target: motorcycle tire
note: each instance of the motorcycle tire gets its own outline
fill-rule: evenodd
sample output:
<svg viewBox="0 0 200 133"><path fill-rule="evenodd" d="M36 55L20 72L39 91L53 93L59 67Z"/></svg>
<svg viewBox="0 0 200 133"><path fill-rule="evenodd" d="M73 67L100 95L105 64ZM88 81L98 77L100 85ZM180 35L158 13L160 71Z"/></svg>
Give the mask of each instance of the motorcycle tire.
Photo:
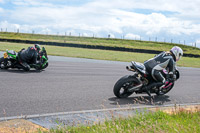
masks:
<svg viewBox="0 0 200 133"><path fill-rule="evenodd" d="M46 65L41 69L44 69L48 67L48 63L46 63Z"/></svg>
<svg viewBox="0 0 200 133"><path fill-rule="evenodd" d="M132 87L136 84L138 84L138 83L137 79L129 75L127 75L123 77L118 80L114 86L113 91L115 96L119 98L126 98L130 96L130 95L134 93L132 92L128 92L128 88Z"/></svg>
<svg viewBox="0 0 200 133"><path fill-rule="evenodd" d="M5 57L1 57L0 60L0 69L7 69L9 68L5 67L2 68L2 62L3 64L5 59L3 58Z"/></svg>

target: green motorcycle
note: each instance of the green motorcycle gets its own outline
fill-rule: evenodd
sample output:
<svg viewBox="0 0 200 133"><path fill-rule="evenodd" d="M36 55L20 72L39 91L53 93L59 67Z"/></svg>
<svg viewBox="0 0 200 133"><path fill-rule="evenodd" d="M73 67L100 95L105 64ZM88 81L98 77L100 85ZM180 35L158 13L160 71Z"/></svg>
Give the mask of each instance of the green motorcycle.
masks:
<svg viewBox="0 0 200 133"><path fill-rule="evenodd" d="M15 68L22 69L21 65L18 60L18 53L14 52L16 51L10 50L6 50L6 51L3 56L3 57L0 58L0 68L2 69ZM47 53L44 47L43 47L40 53L39 58L41 59L39 59L41 63L41 65L36 67L35 66L34 64L29 64L31 68L35 68L36 70L40 70L44 69L48 67L48 60Z"/></svg>

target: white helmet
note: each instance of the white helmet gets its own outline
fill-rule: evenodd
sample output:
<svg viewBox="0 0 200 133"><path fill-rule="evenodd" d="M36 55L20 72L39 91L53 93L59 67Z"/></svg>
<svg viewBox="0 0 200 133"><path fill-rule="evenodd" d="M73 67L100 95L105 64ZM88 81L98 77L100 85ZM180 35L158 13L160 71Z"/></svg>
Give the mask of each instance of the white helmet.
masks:
<svg viewBox="0 0 200 133"><path fill-rule="evenodd" d="M170 51L175 57L177 62L178 61L180 60L180 59L183 55L183 51L180 47L176 46L174 46Z"/></svg>

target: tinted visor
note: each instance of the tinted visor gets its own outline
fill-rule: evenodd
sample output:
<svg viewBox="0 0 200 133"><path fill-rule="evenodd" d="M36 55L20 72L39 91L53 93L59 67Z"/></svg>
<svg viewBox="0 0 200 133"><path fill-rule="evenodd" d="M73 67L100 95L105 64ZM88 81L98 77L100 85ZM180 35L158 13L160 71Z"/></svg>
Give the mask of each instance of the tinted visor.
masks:
<svg viewBox="0 0 200 133"><path fill-rule="evenodd" d="M176 61L179 61L181 59L182 55L183 54L179 53L179 56Z"/></svg>

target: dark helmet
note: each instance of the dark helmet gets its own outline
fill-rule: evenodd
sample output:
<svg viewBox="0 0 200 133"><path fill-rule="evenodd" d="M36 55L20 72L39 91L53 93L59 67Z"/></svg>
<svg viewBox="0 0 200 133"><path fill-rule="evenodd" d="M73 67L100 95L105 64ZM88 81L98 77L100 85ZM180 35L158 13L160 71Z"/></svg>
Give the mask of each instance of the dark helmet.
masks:
<svg viewBox="0 0 200 133"><path fill-rule="evenodd" d="M42 50L41 49L40 45L38 44L34 44L34 48L38 51Z"/></svg>

